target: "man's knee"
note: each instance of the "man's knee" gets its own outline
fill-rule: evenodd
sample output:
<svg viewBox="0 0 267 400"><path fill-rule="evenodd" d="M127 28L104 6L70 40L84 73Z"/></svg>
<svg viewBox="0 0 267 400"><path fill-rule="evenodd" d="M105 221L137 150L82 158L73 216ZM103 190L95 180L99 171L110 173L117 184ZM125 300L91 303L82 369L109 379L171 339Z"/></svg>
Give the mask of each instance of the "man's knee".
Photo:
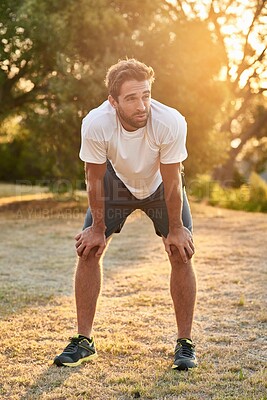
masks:
<svg viewBox="0 0 267 400"><path fill-rule="evenodd" d="M89 253L87 256L83 255L80 257L78 257L78 266L90 268L99 266L101 257L97 257L96 254L98 250L98 247L94 247Z"/></svg>
<svg viewBox="0 0 267 400"><path fill-rule="evenodd" d="M189 261L186 263L184 263L181 256L179 251L176 246L171 245L171 252L172 252L171 256L169 256L170 261L173 268L179 268L191 265L191 260L187 260Z"/></svg>

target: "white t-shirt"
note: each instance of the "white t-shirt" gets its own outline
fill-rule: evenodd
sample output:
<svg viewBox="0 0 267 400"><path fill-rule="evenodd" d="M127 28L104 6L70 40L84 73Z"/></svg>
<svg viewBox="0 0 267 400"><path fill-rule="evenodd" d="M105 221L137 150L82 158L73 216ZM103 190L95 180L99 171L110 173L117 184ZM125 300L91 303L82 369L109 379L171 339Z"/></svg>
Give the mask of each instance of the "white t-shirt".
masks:
<svg viewBox="0 0 267 400"><path fill-rule="evenodd" d="M119 178L136 198L143 199L154 193L162 181L162 179L159 168L161 163L168 164L181 162L186 159L187 153L185 144L186 140L187 126L185 119L178 111L159 102L152 99L149 117L146 126L135 131L131 132L125 130L122 126L117 116L116 111L107 100L97 108L90 111L82 121L80 158L85 162L100 164L105 163L108 158L114 169L116 174Z"/></svg>

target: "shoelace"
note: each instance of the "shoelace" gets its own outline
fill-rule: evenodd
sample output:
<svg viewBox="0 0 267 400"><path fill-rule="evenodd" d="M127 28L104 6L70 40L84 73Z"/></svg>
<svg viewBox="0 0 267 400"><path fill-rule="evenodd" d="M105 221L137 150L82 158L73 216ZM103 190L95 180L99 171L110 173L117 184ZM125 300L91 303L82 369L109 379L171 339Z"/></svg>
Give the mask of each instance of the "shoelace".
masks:
<svg viewBox="0 0 267 400"><path fill-rule="evenodd" d="M175 353L180 357L192 358L194 355L193 348L194 350L194 345L188 344L190 343L182 342L184 343L178 342L179 347L177 349Z"/></svg>
<svg viewBox="0 0 267 400"><path fill-rule="evenodd" d="M78 345L81 340L81 338L75 338L71 337L69 338L71 341L67 346L64 351L71 351L69 352L76 350L76 349Z"/></svg>

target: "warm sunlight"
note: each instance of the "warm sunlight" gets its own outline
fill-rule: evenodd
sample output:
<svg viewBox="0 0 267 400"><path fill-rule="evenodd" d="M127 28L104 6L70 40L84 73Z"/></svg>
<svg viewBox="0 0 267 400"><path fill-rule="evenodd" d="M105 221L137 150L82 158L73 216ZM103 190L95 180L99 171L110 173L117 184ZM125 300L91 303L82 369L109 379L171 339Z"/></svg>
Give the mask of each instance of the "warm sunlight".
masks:
<svg viewBox="0 0 267 400"><path fill-rule="evenodd" d="M86 0L64 1L32 0L1 0L0 11L0 358L1 371L0 400L126 400L134 399L247 400L266 399L266 376L264 368L264 339L266 335L266 278L267 186L267 96L267 0Z"/></svg>
<svg viewBox="0 0 267 400"><path fill-rule="evenodd" d="M257 25L249 32L250 26L254 17L253 9L248 7L252 3L248 0L245 0L240 3L233 2L227 9L227 14L221 16L220 19L221 31L223 34L228 56L231 64L230 75L235 80L237 72L238 65L243 59L244 54L245 38L249 31L248 44L255 50L257 57L261 54L266 46L267 41L265 36L265 44L262 40L263 33ZM179 2L187 15L192 17L192 19L196 13L201 19L206 19L210 8L211 0L206 0L202 1L196 0L184 1ZM244 87L249 77L253 71L246 70L240 77L239 86ZM267 87L267 67L265 70L259 71L264 87ZM267 25L267 16L261 16L261 23ZM167 0L170 4L174 5L178 4L177 0ZM226 5L230 3L226 1L221 3Z"/></svg>

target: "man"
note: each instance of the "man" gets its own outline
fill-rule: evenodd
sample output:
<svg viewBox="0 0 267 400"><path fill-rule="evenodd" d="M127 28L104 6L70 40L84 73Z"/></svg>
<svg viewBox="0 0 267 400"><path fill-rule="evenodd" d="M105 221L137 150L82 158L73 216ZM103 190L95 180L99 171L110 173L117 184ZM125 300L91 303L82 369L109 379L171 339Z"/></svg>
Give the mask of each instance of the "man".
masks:
<svg viewBox="0 0 267 400"><path fill-rule="evenodd" d="M184 117L177 111L151 99L151 87L154 80L154 69L134 59L121 60L109 69L105 82L109 92L108 100L92 111L84 119L82 125L82 139L80 157L85 163L86 180L90 207L87 212L83 231L76 236L76 249L79 257L75 277L75 292L77 313L78 331L64 351L53 362L59 366L76 366L95 357L96 353L95 345L91 334L97 301L101 286L101 273L100 260L106 246L108 238L114 233L120 231L128 215L136 209L141 209L150 217L153 222L156 233L162 237L171 265L171 295L173 300L178 330L178 339L176 344L173 369L186 370L197 365L194 347L191 338L191 332L196 294L196 280L191 261L194 251L192 235L192 221L188 203L181 179L181 162L188 156L185 145L186 135L186 123Z"/></svg>

